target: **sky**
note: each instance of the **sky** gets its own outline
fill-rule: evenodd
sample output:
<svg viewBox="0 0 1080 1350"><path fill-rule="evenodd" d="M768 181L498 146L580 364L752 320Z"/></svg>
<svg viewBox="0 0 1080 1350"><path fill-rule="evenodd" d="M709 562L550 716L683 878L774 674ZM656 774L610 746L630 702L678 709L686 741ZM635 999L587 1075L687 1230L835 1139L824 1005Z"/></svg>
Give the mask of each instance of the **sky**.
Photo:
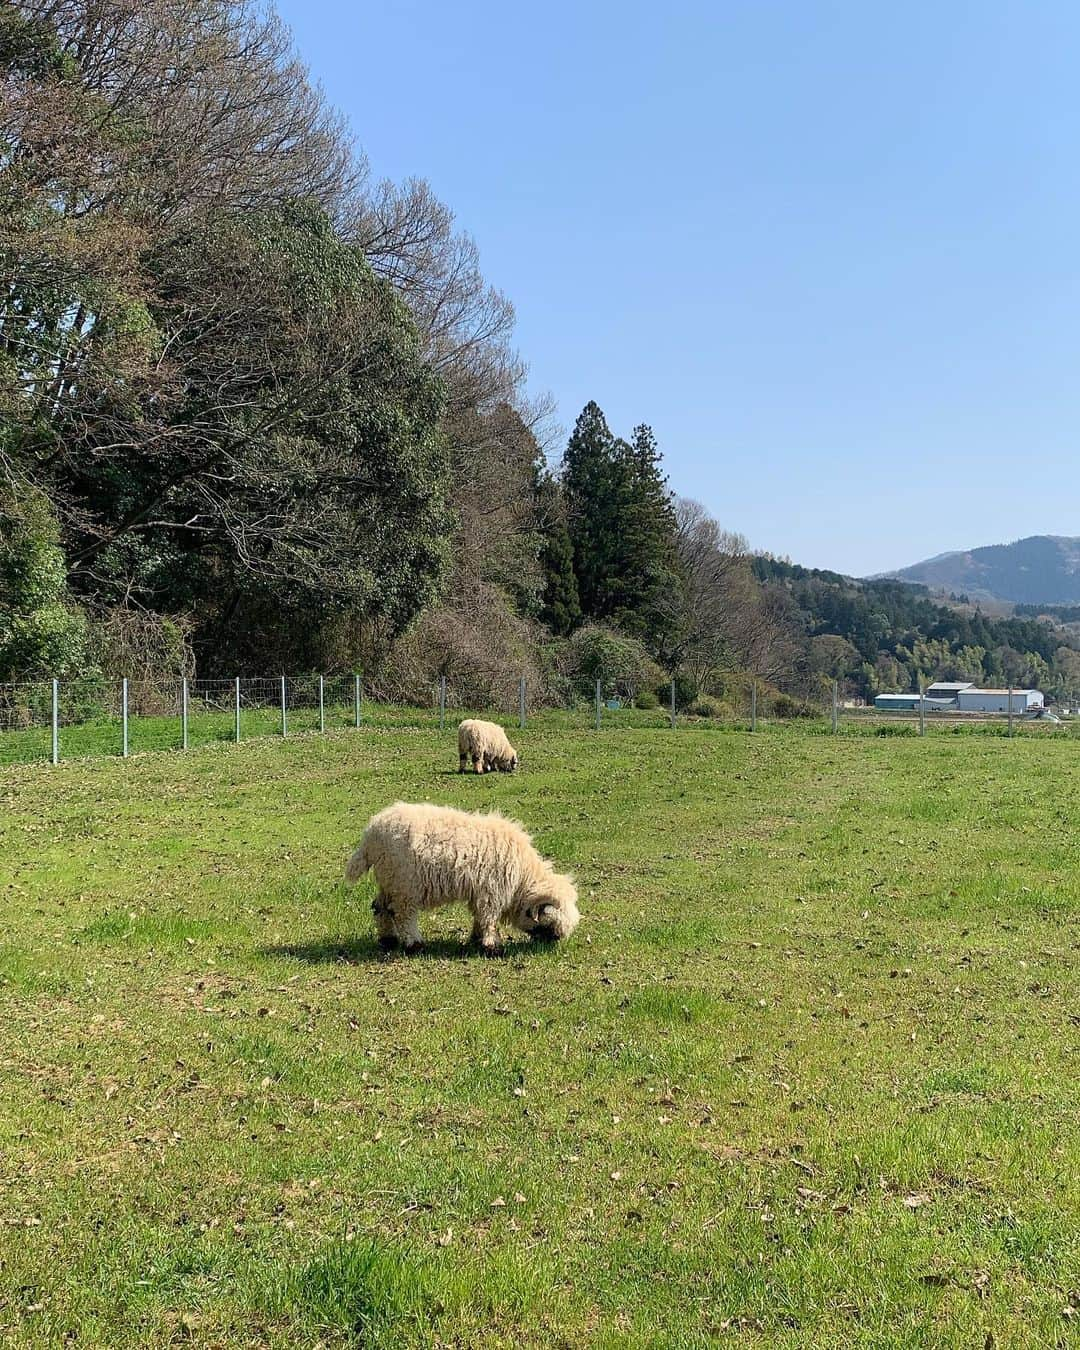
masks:
<svg viewBox="0 0 1080 1350"><path fill-rule="evenodd" d="M530 368L530 391L555 397L562 444L582 406L595 398L619 435L647 421L658 437L673 490L698 499L756 549L861 576L944 552L1044 533L1080 535L1080 6L1073 0L879 0L711 0L710 4L548 0L543 4L278 0L304 61L349 121L376 177L425 177L479 246L485 276L515 303L517 345Z"/></svg>

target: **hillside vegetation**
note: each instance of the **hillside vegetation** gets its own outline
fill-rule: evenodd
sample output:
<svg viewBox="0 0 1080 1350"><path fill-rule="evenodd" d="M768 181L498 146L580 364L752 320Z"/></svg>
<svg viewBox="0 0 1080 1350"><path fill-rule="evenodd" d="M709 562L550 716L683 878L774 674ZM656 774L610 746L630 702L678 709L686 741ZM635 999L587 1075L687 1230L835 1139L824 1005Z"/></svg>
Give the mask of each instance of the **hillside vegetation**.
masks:
<svg viewBox="0 0 1080 1350"><path fill-rule="evenodd" d="M1031 536L1009 544L985 546L965 551L950 552L899 570L895 576L947 592L963 593L974 599L986 599L1045 606L1080 604L1080 538L1059 536Z"/></svg>

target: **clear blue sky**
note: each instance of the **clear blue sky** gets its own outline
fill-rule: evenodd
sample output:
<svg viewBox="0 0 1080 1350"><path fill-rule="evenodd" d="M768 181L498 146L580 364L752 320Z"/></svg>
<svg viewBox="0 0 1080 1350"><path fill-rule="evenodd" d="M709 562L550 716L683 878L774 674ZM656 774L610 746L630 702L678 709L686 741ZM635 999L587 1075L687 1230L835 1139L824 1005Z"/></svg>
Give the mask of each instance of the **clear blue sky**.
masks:
<svg viewBox="0 0 1080 1350"><path fill-rule="evenodd" d="M513 299L533 390L552 392L567 430L587 399L596 398L618 433L646 420L656 429L674 490L697 498L757 547L857 574L900 566L936 552L1044 533L1080 534L1080 9L1074 0L869 0L746 0L672 5L555 0L540 4L281 0L303 58L350 121L378 176L425 176L478 242L486 275Z"/></svg>

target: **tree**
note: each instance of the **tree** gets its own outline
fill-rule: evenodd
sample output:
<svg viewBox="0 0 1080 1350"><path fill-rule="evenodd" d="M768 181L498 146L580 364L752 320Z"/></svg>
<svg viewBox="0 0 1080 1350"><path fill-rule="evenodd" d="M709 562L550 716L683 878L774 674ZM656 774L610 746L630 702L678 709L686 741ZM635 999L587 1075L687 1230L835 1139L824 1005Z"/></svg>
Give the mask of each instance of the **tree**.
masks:
<svg viewBox="0 0 1080 1350"><path fill-rule="evenodd" d="M473 408L458 413L442 423L450 442L450 499L456 515L450 584L454 597L467 597L482 584L496 585L512 598L519 613L535 615L544 578L540 560L541 534L535 497L540 449L533 433L516 407L501 402L486 413Z"/></svg>
<svg viewBox="0 0 1080 1350"><path fill-rule="evenodd" d="M422 360L413 321L388 284L375 278L358 249L339 240L327 215L311 202L291 202L276 208L223 215L165 239L146 259L148 320L160 353L154 379L142 387L114 382L100 395L93 419L80 416L77 400L63 402L53 418L58 440L47 471L63 513L70 575L78 590L112 604L130 597L167 609L198 609L203 628L195 647L236 663L246 628L235 620L238 609L275 618L284 654L325 615L361 610L399 630L434 596L447 558L446 453L438 428L443 403L440 383Z"/></svg>
<svg viewBox="0 0 1080 1350"><path fill-rule="evenodd" d="M86 664L86 625L84 617L70 602L66 591L64 557L57 543L59 528L46 497L25 483L0 484L0 681L84 673Z"/></svg>
<svg viewBox="0 0 1080 1350"><path fill-rule="evenodd" d="M756 589L746 568L747 544L743 537L723 530L701 503L685 498L675 501L676 545L678 564L677 585L665 594L669 605L668 640L661 659L671 668L682 669L690 678L695 695L704 690L719 671L734 664L738 640L738 621L747 595Z"/></svg>
<svg viewBox="0 0 1080 1350"><path fill-rule="evenodd" d="M662 650L675 627L670 617L670 598L679 587L675 513L662 469L659 448L651 428L643 424L635 427L629 445L618 441L615 452L625 460L626 485L618 527L620 586L614 617L628 631L644 638L656 652Z"/></svg>
<svg viewBox="0 0 1080 1350"><path fill-rule="evenodd" d="M545 470L538 468L535 497L542 540L540 558L543 578L539 615L541 621L558 637L566 637L581 623L582 613L574 567L574 555L559 484Z"/></svg>
<svg viewBox="0 0 1080 1350"><path fill-rule="evenodd" d="M578 417L564 457L562 479L582 610L587 617L614 622L659 650L670 622L669 592L676 582L675 516L660 468L660 456L651 430L645 426L636 427L631 443L614 438L598 405L591 401Z"/></svg>
<svg viewBox="0 0 1080 1350"><path fill-rule="evenodd" d="M626 492L625 462L616 457L614 438L598 405L590 401L578 416L563 459L562 484L582 613L592 618L609 617L615 608L615 597L612 592L619 562L618 520L620 506Z"/></svg>

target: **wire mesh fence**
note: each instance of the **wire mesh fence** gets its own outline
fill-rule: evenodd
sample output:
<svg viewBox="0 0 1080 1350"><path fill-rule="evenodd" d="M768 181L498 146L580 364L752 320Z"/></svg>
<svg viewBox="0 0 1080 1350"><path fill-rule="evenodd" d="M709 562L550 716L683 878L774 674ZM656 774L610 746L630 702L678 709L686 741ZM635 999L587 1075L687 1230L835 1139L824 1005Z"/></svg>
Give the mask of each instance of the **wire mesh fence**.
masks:
<svg viewBox="0 0 1080 1350"><path fill-rule="evenodd" d="M440 679L412 703L393 702L367 687L357 674L196 679L175 681L107 680L96 677L0 684L0 764L106 756L127 756L153 750L187 750L215 743L338 732L348 729L410 727L449 730L466 715L490 716L511 728L524 725L540 711L523 677L480 704L468 679ZM730 688L723 698L680 698L676 680L661 698L652 691L615 695L598 680L590 698L578 697L573 707L551 712L566 729L603 731L629 727L677 729L689 725L754 732L793 719L822 734L895 735L960 732L1006 735L1041 733L1080 734L1080 718L1056 720L1037 710L972 714L925 707L916 698L911 708L885 710L843 699L837 685L821 705L794 700L750 679Z"/></svg>

